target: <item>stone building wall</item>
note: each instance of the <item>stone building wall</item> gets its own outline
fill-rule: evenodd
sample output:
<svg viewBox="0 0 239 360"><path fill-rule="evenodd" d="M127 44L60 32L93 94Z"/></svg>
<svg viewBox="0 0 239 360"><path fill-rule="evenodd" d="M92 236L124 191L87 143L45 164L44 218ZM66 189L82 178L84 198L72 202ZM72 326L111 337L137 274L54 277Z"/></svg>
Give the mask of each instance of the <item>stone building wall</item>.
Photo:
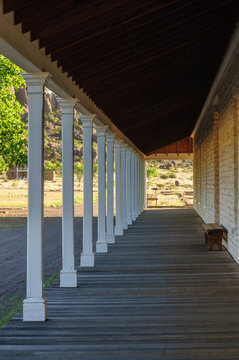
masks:
<svg viewBox="0 0 239 360"><path fill-rule="evenodd" d="M228 238L224 241L224 245L239 264L239 196L238 192L239 182L238 170L239 152L239 68L239 50L231 62L216 89L217 103L211 103L208 107L203 119L194 137L194 208L205 222L218 222L226 228L228 232Z"/></svg>
<svg viewBox="0 0 239 360"><path fill-rule="evenodd" d="M205 222L214 222L214 153L213 130L213 118L208 117L195 138L194 151L194 207L201 217Z"/></svg>

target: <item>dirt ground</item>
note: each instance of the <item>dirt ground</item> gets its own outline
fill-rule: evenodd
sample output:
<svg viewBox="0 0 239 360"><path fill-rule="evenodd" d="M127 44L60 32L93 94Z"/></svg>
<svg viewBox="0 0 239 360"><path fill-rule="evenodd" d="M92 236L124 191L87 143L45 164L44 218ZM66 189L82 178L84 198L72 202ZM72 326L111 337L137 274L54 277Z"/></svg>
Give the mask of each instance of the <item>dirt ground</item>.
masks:
<svg viewBox="0 0 239 360"><path fill-rule="evenodd" d="M6 217L0 217L0 289L0 322L3 315L11 305L12 299L17 298L21 300L26 296L26 258L27 234L26 217ZM60 271L62 258L61 252L62 248L61 244L62 238L62 222L60 216L52 217L49 216L44 219L44 280L48 279L52 276ZM75 217L74 222L75 247L76 261L76 265L79 261L82 247L82 217ZM93 230L94 244L96 243L97 231L97 217L93 218ZM1 226L4 224L9 226Z"/></svg>
<svg viewBox="0 0 239 360"><path fill-rule="evenodd" d="M27 188L28 184L26 180L7 180L3 176L0 180L0 228L5 228L16 225L22 225L26 223L27 213ZM55 181L44 181L44 218L54 218L58 217L61 218L62 214L62 179L57 177ZM75 191L74 195L75 207L74 205L75 217L83 217L83 192L81 186L76 179L74 186ZM97 216L97 192L94 188L93 197L94 202L93 211L94 216Z"/></svg>

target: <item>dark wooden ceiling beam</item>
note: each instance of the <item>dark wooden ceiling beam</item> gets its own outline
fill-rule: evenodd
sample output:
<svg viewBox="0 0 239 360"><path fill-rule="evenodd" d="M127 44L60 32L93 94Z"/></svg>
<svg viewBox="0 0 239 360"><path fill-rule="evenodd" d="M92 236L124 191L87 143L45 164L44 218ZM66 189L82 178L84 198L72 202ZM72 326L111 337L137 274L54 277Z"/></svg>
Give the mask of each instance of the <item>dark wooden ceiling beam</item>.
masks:
<svg viewBox="0 0 239 360"><path fill-rule="evenodd" d="M135 113L137 116L136 112L142 112L142 108L145 108L145 111L152 113L158 112L161 106L160 113L164 116L168 115L172 113L175 113L181 109L186 107L194 102L200 92L200 88L201 84L198 84L197 88L193 87L189 88L186 90L179 92L177 88L175 89L174 93L171 93L170 96L166 96L158 98L154 101L147 102L147 107L140 103L138 103L131 109L127 113L127 117L131 117L130 111ZM124 100L127 105L133 104L130 98L128 101ZM126 120L122 119L121 123L123 127ZM120 106L120 102L113 104L116 106Z"/></svg>
<svg viewBox="0 0 239 360"><path fill-rule="evenodd" d="M63 2L61 5L64 7L56 10L61 17L61 27L57 18L51 11L55 9L50 6L50 12L44 16L46 18L39 17L34 14L32 18L30 17L26 18L23 11L22 13L18 12L16 14L16 21L24 23L24 32L29 31L39 31L43 35L47 32L45 31L51 32L51 35L56 35L59 30L64 32L68 29L74 28L82 22L87 22L93 17L99 17L104 16L104 13L113 9L117 9L117 7L127 5L127 3L134 0L114 0L113 2L105 1L103 2L98 0L94 1L89 1L81 4L74 1L72 5L65 7ZM44 25L46 22L48 26L46 30ZM64 13L61 11L65 9ZM72 20L69 22L69 18Z"/></svg>
<svg viewBox="0 0 239 360"><path fill-rule="evenodd" d="M178 16L180 22L177 22L176 19L170 18L170 20L167 20L167 24L162 23L160 27L160 31L163 32L171 28L175 28L180 25L180 26L184 23L189 21L193 22L192 21L197 19L201 21L201 15L202 17L205 13L205 9L204 11L199 8L198 10L193 12L193 14L185 14L185 19L183 20ZM79 51L78 46L79 46L81 41L78 36L77 43L75 44L70 41L69 41L67 45L61 47L61 45L58 46L56 52L55 50L51 48L47 49L47 53L51 53L53 55L53 59L55 60L60 58L61 54L60 52L63 51L62 55L63 57L70 56L74 54L74 46L77 45L77 51ZM214 4L214 6L211 6L208 10L212 11L210 12L215 12L219 10L221 8L217 6L219 5ZM89 36L86 40L90 40ZM143 23L139 25L142 27ZM62 36L58 36L59 39ZM66 50L70 51L68 52L64 51ZM128 37L127 35L127 39L128 41ZM227 11L227 9L224 10ZM220 26L219 23L218 26ZM166 29L164 28L167 27ZM75 55L77 54L76 52Z"/></svg>
<svg viewBox="0 0 239 360"><path fill-rule="evenodd" d="M31 24L36 23L35 25L39 23L42 27L49 19L54 19L58 18L63 12L70 8L75 9L75 0L65 0L62 2L58 0L44 0L33 2L28 2L28 6L23 7L25 8L16 9L14 13L14 23L17 24L22 23L26 23L30 22Z"/></svg>
<svg viewBox="0 0 239 360"><path fill-rule="evenodd" d="M62 18L61 23L57 22L50 24L44 28L39 28L39 26L35 26L33 25L29 27L26 23L23 22L23 32L30 31L30 27L33 33L37 28L37 34L36 36L40 38L48 36L50 31L51 36L58 36L59 31L70 31L71 26L76 26L86 37L89 32L91 34L95 34L108 31L111 31L112 27L116 27L121 24L126 24L137 19L139 19L158 10L160 10L163 6L163 4L157 2L157 5L151 5L155 3L155 0L127 0L133 2L133 12L129 11L129 7L119 6L120 9L111 8L108 12L106 7L104 16L95 16L95 12L98 10L88 12L83 16L80 8L77 12L77 8L72 14L66 14L66 16ZM33 36L31 40L36 40ZM71 20L69 23L69 16ZM171 0L174 1L179 1L177 0Z"/></svg>
<svg viewBox="0 0 239 360"><path fill-rule="evenodd" d="M110 93L110 97L117 99L120 93L122 97L128 96L128 92L124 95L127 90L131 90L135 94L139 92L143 88L146 92L153 84L157 85L158 89L163 88L168 85L175 85L172 83L180 83L183 88L184 86L183 80L189 78L195 82L195 78L194 71L202 66L202 62L200 58L199 59L195 59L195 63L186 66L183 63L175 61L169 64L163 71L161 67L157 67L157 64L149 66L143 75L142 79L140 79L140 75L141 71L137 72L129 73L128 79L122 79L118 78L118 82L114 79L111 81L105 83L106 79L104 79L104 82L97 86L98 83L93 81L90 87L92 90L92 96L102 99L108 99L107 92L111 89ZM206 55L213 55L213 50L209 49Z"/></svg>
<svg viewBox="0 0 239 360"><path fill-rule="evenodd" d="M4 13L7 13L12 11L16 11L17 9L26 8L30 5L28 4L35 4L39 1L37 0L5 0L3 9Z"/></svg>
<svg viewBox="0 0 239 360"><path fill-rule="evenodd" d="M57 36L58 39L61 39L61 42L55 42L56 39L54 40L50 38L44 39L41 35L41 43L45 44L47 53L55 54L56 50L58 54L59 51L71 48L75 46L78 48L79 45L82 50L84 42L86 46L89 50L89 44L91 40L93 48L96 45L95 42L99 43L108 45L110 40L114 42L122 40L123 32L126 36L125 41L129 42L131 37L135 37L136 32L132 31L138 28L137 32L140 37L140 32L147 32L147 19L149 19L151 23L150 30L153 25L151 36L156 37L155 30L161 28L162 29L169 24L173 24L180 17L177 11L174 16L172 11L169 13L171 14L170 19L163 13L161 11L147 17L144 19L143 23L141 18L137 21L127 24L127 27L121 27L118 33L115 28L113 33L110 32L103 35L102 40L100 36L88 38L86 42L83 37L85 32L89 32L93 30L89 28L89 23L82 23L83 32L78 28L72 28L72 33L71 37L66 37L66 31L61 31ZM186 10L191 13L185 13L185 15L189 15L193 13L193 9L190 7ZM199 8L194 9L198 11L201 9ZM113 18L111 23L114 24ZM199 0L195 0L196 3ZM159 20L160 22L160 28L159 26Z"/></svg>
<svg viewBox="0 0 239 360"><path fill-rule="evenodd" d="M189 90L185 91L180 94L176 89L174 94L172 94L170 98L166 97L163 99L158 99L158 103L148 103L147 108L138 102L137 105L129 107L129 112L120 112L120 118L117 117L115 118L116 124L119 119L120 121L120 125L123 131L127 132L135 127L135 131L137 131L137 127L134 123L135 118L138 122L139 117L143 119L141 125L143 122L147 123L149 118L162 119L162 125L159 126L164 126L163 119L171 117L177 119L177 114L181 111L186 109L190 109L194 106L197 99L200 99L195 91L193 92ZM123 105L119 104L121 103L111 105L116 107L116 109ZM129 100L128 105L133 104ZM108 112L111 112L110 107ZM153 123L151 121L151 126Z"/></svg>
<svg viewBox="0 0 239 360"><path fill-rule="evenodd" d="M113 40L117 33L122 36L126 35L126 40L129 33L143 27L150 26L151 23L157 20L161 23L160 19L165 16L160 11L156 11L153 13L145 14L141 16L135 16L135 18L127 19L125 21L116 23L112 23L111 26L104 28L100 28L99 32L93 31L93 29L89 32L88 26L83 26L84 29L84 33L80 33L78 39L74 43L70 42L71 48L67 47L69 53L65 52L65 48L58 49L57 51L51 52L54 61L61 56L65 57L74 55L78 53L82 42L87 42L94 39L97 45L101 38L105 38L109 36L113 35L112 40ZM39 38L42 38L39 33ZM168 13L172 16L171 12ZM196 2L197 0L193 0Z"/></svg>
<svg viewBox="0 0 239 360"><path fill-rule="evenodd" d="M165 56L169 56L174 54L176 50L179 51L179 49L185 51L189 48L193 46L194 42L198 42L201 38L201 36L197 36L199 37L187 41L183 44L179 44L172 47L171 46L159 53L154 53L154 48L152 52L148 52L147 57L142 57L141 60L133 61L137 59L133 54L130 62L121 63L121 59L118 64L113 63L113 65L106 68L106 65L104 64L93 70L93 68L90 73L86 70L80 69L80 72L69 73L73 78L75 80L80 81L80 87L87 87L87 83L93 79L96 82L101 81L103 77L105 81L108 78L115 79L120 78L124 74L132 74L135 72L143 74L146 69L147 72L147 67L155 63L160 67L160 59ZM206 34L203 34L203 39L207 40L205 37Z"/></svg>
<svg viewBox="0 0 239 360"><path fill-rule="evenodd" d="M80 60L74 57L66 61L58 59L59 66L64 63L63 71L67 71L67 67L71 69L70 74L71 74L79 67L83 72L85 67L99 67L102 61L106 65L110 59L110 63L115 64L118 59L122 58L120 62L125 62L125 57L132 54L132 48L134 45L134 50L133 55L140 56L149 49L157 49L156 45L160 43L160 50L163 51L165 46L171 46L180 42L184 39L191 38L189 31L189 23L187 27L183 26L178 30L174 30L168 34L167 39L164 39L164 37L156 32L153 39L151 34L141 35L135 38L133 43L123 40L119 42L115 42L112 47L109 44L101 49L102 53L95 57L95 48L81 55ZM220 19L220 25L214 22L210 24L202 29L201 24L201 19L197 21L193 20L191 25L196 37L199 34L206 35L207 40L211 41L211 36L208 40L208 32L210 31L213 37L213 33L218 36L218 28L221 28L227 25L229 19Z"/></svg>

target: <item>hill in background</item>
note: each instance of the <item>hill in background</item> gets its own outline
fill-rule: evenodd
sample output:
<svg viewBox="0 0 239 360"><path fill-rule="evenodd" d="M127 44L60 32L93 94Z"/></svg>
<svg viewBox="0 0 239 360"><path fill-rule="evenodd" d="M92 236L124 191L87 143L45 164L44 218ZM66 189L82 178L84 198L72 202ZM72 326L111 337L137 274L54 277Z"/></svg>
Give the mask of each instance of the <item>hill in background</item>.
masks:
<svg viewBox="0 0 239 360"><path fill-rule="evenodd" d="M44 134L45 135L44 142L44 161L50 161L60 167L61 160L62 148L61 134L62 128L61 114L61 110L55 95L51 92L47 91L44 97L44 119L45 123L44 128L45 129ZM79 122L78 117L75 112L74 119L74 158L75 162L82 162L83 150L83 141L82 128ZM24 86L23 88L16 91L16 97L22 106L23 110L22 120L27 126L28 118L28 101L26 87ZM93 161L95 161L97 156L96 147L97 149L96 140L96 135L93 130Z"/></svg>

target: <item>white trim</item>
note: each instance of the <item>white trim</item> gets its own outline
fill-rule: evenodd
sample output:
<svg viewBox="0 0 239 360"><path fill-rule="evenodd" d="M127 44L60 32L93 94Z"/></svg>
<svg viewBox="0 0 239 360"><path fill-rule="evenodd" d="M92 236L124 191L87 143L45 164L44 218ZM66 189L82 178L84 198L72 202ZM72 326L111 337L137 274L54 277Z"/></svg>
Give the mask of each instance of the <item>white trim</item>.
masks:
<svg viewBox="0 0 239 360"><path fill-rule="evenodd" d="M147 155L145 161L150 160L193 160L193 154L183 153L178 153L180 154L174 153L167 153L169 154L161 153L152 154L148 156Z"/></svg>

